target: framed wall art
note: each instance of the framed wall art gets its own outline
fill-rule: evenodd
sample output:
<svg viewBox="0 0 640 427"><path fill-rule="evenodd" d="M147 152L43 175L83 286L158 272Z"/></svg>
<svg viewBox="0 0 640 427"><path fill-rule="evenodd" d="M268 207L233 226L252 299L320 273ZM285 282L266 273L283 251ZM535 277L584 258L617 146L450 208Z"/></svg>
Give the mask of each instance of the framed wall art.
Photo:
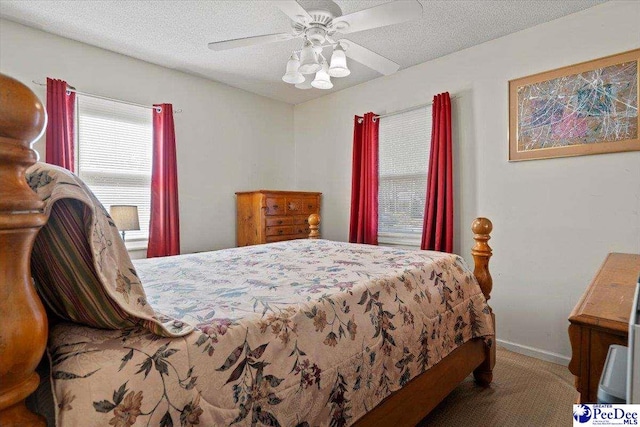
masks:
<svg viewBox="0 0 640 427"><path fill-rule="evenodd" d="M509 81L509 161L526 160L628 151L640 151L640 123L638 114L640 49L618 54Z"/></svg>

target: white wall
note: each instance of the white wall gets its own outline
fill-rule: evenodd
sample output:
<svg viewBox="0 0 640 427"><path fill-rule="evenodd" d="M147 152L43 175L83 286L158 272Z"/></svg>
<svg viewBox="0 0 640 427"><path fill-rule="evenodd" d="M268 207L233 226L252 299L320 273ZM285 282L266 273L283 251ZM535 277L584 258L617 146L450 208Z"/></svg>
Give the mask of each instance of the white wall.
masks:
<svg viewBox="0 0 640 427"><path fill-rule="evenodd" d="M175 115L180 203L181 243L182 252L186 252L235 246L235 192L260 188L291 189L294 179L293 106L221 84L131 58L4 20L0 20L0 71L25 83L44 101L46 97L46 88L32 84L32 80L43 82L49 77L64 79L79 90L143 104L167 102L184 112ZM44 138L34 146L44 160Z"/></svg>
<svg viewBox="0 0 640 427"><path fill-rule="evenodd" d="M492 270L495 284L491 302L496 314L499 339L546 352L549 358L560 361L570 355L567 317L608 252L640 252L640 152L508 163L508 80L640 47L640 2L611 2L459 52L296 106L294 112L297 188L323 192L322 221L323 237L345 241L348 236L353 116L370 111L384 113L429 102L436 93L447 91L458 98L452 102L455 149L457 229L456 249L468 259L472 238L469 226L475 216L487 216L494 222Z"/></svg>

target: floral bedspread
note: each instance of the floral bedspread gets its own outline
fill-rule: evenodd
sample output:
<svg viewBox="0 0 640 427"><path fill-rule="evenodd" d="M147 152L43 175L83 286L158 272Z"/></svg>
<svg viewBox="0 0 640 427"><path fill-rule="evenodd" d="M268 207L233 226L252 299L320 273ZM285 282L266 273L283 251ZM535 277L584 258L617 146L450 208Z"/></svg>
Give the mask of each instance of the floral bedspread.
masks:
<svg viewBox="0 0 640 427"><path fill-rule="evenodd" d="M107 331L66 323L57 324L52 330L49 347L58 425L129 426L133 425L192 426L264 425L269 426L348 426L419 373L425 371L463 343L475 337L492 338L493 331L488 308L477 282L461 257L437 252L412 251L318 240L299 240L197 254L135 261L150 304L159 312L198 326L193 333L181 338L161 338L143 330Z"/></svg>

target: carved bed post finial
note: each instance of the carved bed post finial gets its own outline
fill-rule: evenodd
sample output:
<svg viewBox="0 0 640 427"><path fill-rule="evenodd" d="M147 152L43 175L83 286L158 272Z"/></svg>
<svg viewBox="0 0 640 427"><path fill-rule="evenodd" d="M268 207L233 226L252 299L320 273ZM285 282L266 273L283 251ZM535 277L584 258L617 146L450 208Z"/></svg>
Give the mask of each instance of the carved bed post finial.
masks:
<svg viewBox="0 0 640 427"><path fill-rule="evenodd" d="M320 220L320 216L317 214L313 214L309 216L308 220L310 232L308 238L311 239L316 239L320 238L319 226Z"/></svg>
<svg viewBox="0 0 640 427"><path fill-rule="evenodd" d="M474 259L474 274L486 299L489 300L492 289L492 278L488 267L490 259L492 255L492 250L488 243L493 226L489 219L480 217L474 220L471 227L474 234L475 245L473 247L471 252Z"/></svg>
<svg viewBox="0 0 640 427"><path fill-rule="evenodd" d="M46 220L43 210L44 204L28 186L25 179L25 170L38 159L30 145L41 135L46 123L46 114L44 108L34 93L23 84L7 76L0 74L0 239L0 316L2 323L0 331L0 426L10 426L45 425L44 419L28 411L23 400L36 389L39 383L39 376L34 372L45 350L47 335L47 319L43 306L33 287L30 270L30 254L36 234Z"/></svg>
<svg viewBox="0 0 640 427"><path fill-rule="evenodd" d="M493 226L489 219L480 217L474 220L471 227L474 234L475 245L473 247L471 252L474 259L474 274L487 301L489 300L492 289L492 278L489 269L489 261L492 255L492 250L488 243ZM496 357L496 346L493 342L490 346L485 346L485 359L474 371L474 377L479 384L486 387L490 385L493 378L492 371L495 365ZM490 307L489 307L492 322L495 330L495 316Z"/></svg>

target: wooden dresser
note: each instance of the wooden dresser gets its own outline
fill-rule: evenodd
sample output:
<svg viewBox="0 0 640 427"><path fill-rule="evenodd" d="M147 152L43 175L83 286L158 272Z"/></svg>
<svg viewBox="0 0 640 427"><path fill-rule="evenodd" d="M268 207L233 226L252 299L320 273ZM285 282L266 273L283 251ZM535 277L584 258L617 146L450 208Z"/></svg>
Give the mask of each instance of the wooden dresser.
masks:
<svg viewBox="0 0 640 427"><path fill-rule="evenodd" d="M244 246L295 239L307 238L309 234L308 217L312 214L319 214L321 193L313 192L302 192L259 190L248 192L237 192L237 246Z"/></svg>
<svg viewBox="0 0 640 427"><path fill-rule="evenodd" d="M609 346L613 344L627 345L628 325L636 284L640 273L640 255L615 253L611 253L607 257L593 280L570 315L569 335L572 348L572 357L568 368L576 376L576 388L580 393L580 403L597 403L597 391L600 378L606 358Z"/></svg>

